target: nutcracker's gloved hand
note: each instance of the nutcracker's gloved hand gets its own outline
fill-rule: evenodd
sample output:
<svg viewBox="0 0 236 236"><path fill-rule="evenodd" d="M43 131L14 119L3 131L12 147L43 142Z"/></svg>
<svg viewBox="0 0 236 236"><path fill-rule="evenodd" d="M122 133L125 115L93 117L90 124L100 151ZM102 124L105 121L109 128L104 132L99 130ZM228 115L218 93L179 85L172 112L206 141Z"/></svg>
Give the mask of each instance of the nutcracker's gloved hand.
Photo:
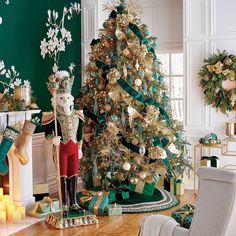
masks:
<svg viewBox="0 0 236 236"><path fill-rule="evenodd" d="M83 153L81 149L79 149L79 154L78 152L79 156L79 159L82 159L83 155Z"/></svg>
<svg viewBox="0 0 236 236"><path fill-rule="evenodd" d="M82 140L78 142L78 150L79 158L80 160L83 156L82 149L83 141Z"/></svg>
<svg viewBox="0 0 236 236"><path fill-rule="evenodd" d="M60 145L61 137L60 136L56 136L52 138L52 142L55 146L59 146Z"/></svg>

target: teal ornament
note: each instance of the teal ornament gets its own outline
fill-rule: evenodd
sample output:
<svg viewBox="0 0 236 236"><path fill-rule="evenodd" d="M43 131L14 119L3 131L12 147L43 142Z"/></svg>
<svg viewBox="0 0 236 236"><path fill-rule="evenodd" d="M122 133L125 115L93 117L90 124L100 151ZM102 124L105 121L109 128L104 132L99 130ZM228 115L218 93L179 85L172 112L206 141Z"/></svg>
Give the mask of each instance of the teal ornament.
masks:
<svg viewBox="0 0 236 236"><path fill-rule="evenodd" d="M128 70L132 70L133 69L133 65L132 64L128 64L127 67Z"/></svg>
<svg viewBox="0 0 236 236"><path fill-rule="evenodd" d="M125 127L126 123L125 110L123 106L122 108L121 121L122 126Z"/></svg>
<svg viewBox="0 0 236 236"><path fill-rule="evenodd" d="M98 86L100 82L98 78L96 78L95 82L96 86Z"/></svg>
<svg viewBox="0 0 236 236"><path fill-rule="evenodd" d="M93 163L92 172L93 176L96 176L98 172L97 162L95 160Z"/></svg>
<svg viewBox="0 0 236 236"><path fill-rule="evenodd" d="M111 59L114 55L114 51L112 50L110 51L109 52L109 56Z"/></svg>
<svg viewBox="0 0 236 236"><path fill-rule="evenodd" d="M162 75L160 76L159 77L159 81L162 82L163 82L164 78Z"/></svg>
<svg viewBox="0 0 236 236"><path fill-rule="evenodd" d="M152 86L152 92L154 95L157 91L157 88L154 86Z"/></svg>
<svg viewBox="0 0 236 236"><path fill-rule="evenodd" d="M131 73L128 77L128 80L129 84L133 85L132 84L134 83L133 76Z"/></svg>
<svg viewBox="0 0 236 236"><path fill-rule="evenodd" d="M118 117L117 116L113 114L111 117L111 119L113 122L117 122L118 121Z"/></svg>
<svg viewBox="0 0 236 236"><path fill-rule="evenodd" d="M150 32L148 31L146 31L145 34L146 37L150 35Z"/></svg>
<svg viewBox="0 0 236 236"><path fill-rule="evenodd" d="M148 39L143 39L142 42L142 44L148 44L149 43Z"/></svg>
<svg viewBox="0 0 236 236"><path fill-rule="evenodd" d="M97 102L96 99L95 99L93 107L93 110L94 114L97 114L98 110Z"/></svg>
<svg viewBox="0 0 236 236"><path fill-rule="evenodd" d="M129 34L129 33L133 32L129 29L131 28L126 28L125 31L125 33Z"/></svg>
<svg viewBox="0 0 236 236"><path fill-rule="evenodd" d="M153 76L155 80L158 80L159 74L156 72L154 72Z"/></svg>
<svg viewBox="0 0 236 236"><path fill-rule="evenodd" d="M145 72L142 70L140 70L139 72L139 76L140 75L143 80L144 78Z"/></svg>
<svg viewBox="0 0 236 236"><path fill-rule="evenodd" d="M119 60L118 55L117 57L116 55L112 57L113 62L116 62L114 63L118 62L118 58Z"/></svg>

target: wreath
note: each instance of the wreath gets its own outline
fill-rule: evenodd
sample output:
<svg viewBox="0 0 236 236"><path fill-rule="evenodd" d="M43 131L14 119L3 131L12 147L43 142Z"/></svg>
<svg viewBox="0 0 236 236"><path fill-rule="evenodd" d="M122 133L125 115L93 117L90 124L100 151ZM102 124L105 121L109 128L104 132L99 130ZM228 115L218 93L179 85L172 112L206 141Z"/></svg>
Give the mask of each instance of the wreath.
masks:
<svg viewBox="0 0 236 236"><path fill-rule="evenodd" d="M201 77L200 84L204 94L204 99L207 104L212 106L220 110L225 114L229 111L236 110L236 56L230 54L225 50L221 53L218 49L218 52L210 56L209 58L204 60L205 65L201 69L199 73L200 79Z"/></svg>

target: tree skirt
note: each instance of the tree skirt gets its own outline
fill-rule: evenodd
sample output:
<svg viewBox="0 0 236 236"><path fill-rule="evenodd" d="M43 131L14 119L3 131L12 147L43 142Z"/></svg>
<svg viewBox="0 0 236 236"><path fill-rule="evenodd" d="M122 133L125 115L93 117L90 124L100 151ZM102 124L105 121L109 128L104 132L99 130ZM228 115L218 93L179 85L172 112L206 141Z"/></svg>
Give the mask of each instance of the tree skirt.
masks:
<svg viewBox="0 0 236 236"><path fill-rule="evenodd" d="M125 200L117 201L117 204L120 204L122 208L122 212L125 213L139 213L152 212L156 212L166 210L174 207L179 204L179 201L174 195L167 191L162 189L155 189L154 194L153 196L145 196L145 201L142 194L136 193L132 193L130 199ZM132 204L132 199L135 199L135 203Z"/></svg>

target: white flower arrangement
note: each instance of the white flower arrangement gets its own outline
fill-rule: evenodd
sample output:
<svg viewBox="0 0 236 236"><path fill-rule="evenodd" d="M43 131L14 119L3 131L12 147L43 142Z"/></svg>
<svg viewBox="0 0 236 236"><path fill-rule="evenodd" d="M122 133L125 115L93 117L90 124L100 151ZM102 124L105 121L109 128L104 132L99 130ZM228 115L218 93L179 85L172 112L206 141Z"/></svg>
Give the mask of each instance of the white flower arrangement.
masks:
<svg viewBox="0 0 236 236"><path fill-rule="evenodd" d="M72 19L74 14L79 14L81 10L80 9L80 4L78 3L71 3L69 8L65 6L63 10L62 18L59 20L59 16L58 12L54 10L52 12L49 8L48 13L48 17L46 25L48 27L47 36L47 37L42 39L40 47L41 51L41 55L44 59L47 54L48 56L54 60L53 71L55 73L59 70L59 66L60 52L62 52L66 50L66 46L72 42L72 36L70 31L66 29L64 25L65 19L70 20ZM72 62L69 68L71 74L75 66Z"/></svg>
<svg viewBox="0 0 236 236"><path fill-rule="evenodd" d="M11 66L10 69L6 69L5 66L5 64L3 60L0 60L0 77L3 76L7 79L9 80L9 82L5 82L1 80L0 79L0 84L2 84L4 90L3 94L5 94L9 95L10 93L10 89L14 89L15 86L22 86L20 85L26 86L30 86L30 82L27 80L22 80L20 77L20 76L19 72L16 71L15 66Z"/></svg>

